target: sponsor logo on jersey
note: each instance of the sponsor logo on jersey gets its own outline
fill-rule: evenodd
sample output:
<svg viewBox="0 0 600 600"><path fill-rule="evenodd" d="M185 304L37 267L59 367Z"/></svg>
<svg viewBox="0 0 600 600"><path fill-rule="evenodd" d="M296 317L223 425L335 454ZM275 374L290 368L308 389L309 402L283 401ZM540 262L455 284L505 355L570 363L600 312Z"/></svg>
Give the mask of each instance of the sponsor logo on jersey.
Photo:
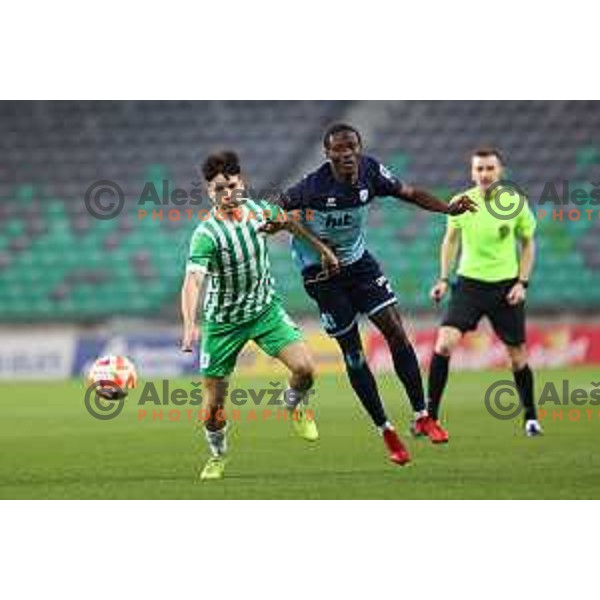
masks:
<svg viewBox="0 0 600 600"><path fill-rule="evenodd" d="M328 199L327 197L326 206L329 207L335 207L337 204L337 199L334 197L329 197Z"/></svg>
<svg viewBox="0 0 600 600"><path fill-rule="evenodd" d="M510 227L507 225L503 225L499 227L499 235L500 239L505 239L510 233Z"/></svg>
<svg viewBox="0 0 600 600"><path fill-rule="evenodd" d="M325 223L325 227L330 228L342 227L346 227L351 226L353 222L352 215L349 213L345 213L338 216L335 216L331 214L328 214Z"/></svg>

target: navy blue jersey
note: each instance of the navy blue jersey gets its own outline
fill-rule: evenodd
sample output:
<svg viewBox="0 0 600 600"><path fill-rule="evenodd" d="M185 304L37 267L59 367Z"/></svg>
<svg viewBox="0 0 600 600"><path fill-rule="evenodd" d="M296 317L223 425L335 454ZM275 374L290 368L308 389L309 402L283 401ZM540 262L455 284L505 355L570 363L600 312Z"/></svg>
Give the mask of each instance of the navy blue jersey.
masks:
<svg viewBox="0 0 600 600"><path fill-rule="evenodd" d="M300 210L304 213L303 224L333 249L343 265L351 264L360 259L365 251L368 205L376 197L396 195L400 181L387 169L375 159L362 155L359 161L358 181L352 184L341 182L335 179L330 163L326 162L317 169L304 177L300 182L288 189L282 200L285 210ZM320 257L311 246L301 239L294 237L292 241L292 253L294 260L302 271L308 267L320 264Z"/></svg>

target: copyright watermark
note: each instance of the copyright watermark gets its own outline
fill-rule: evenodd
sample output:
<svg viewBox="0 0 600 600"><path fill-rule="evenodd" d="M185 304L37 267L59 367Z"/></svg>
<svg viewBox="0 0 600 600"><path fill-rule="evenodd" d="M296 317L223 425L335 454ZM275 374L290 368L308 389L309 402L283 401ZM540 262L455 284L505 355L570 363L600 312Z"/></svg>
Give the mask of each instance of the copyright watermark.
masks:
<svg viewBox="0 0 600 600"><path fill-rule="evenodd" d="M538 220L568 221L591 220L600 220L600 210L583 207L590 206L600 206L600 182L571 182L567 179L560 182L546 182L540 195L535 202ZM499 220L510 220L518 216L527 203L527 196L523 188L512 180L504 179L493 183L485 192L485 208L493 217Z"/></svg>
<svg viewBox="0 0 600 600"><path fill-rule="evenodd" d="M122 188L116 182L109 180L100 180L91 184L87 189L84 195L84 203L89 214L93 217L99 220L110 220L116 217L122 212L125 202L125 195Z"/></svg>
<svg viewBox="0 0 600 600"><path fill-rule="evenodd" d="M548 382L544 385L536 403L539 408L539 418L546 416L548 406L556 407L573 406L579 407L585 405L600 406L600 381L596 382L592 381L587 387L581 387L573 386L567 379L560 382ZM498 380L488 387L484 396L484 402L486 409L491 416L499 420L511 420L519 416L524 407L515 382L511 380Z"/></svg>
<svg viewBox="0 0 600 600"><path fill-rule="evenodd" d="M500 380L492 384L486 391L484 402L486 408L490 415L499 420L510 420L518 416L523 408L516 385L513 381L507 380Z"/></svg>
<svg viewBox="0 0 600 600"><path fill-rule="evenodd" d="M119 416L123 409L125 400L127 394L117 383L110 381L96 381L87 388L84 400L84 404L87 411L93 418L104 421L113 419Z"/></svg>
<svg viewBox="0 0 600 600"><path fill-rule="evenodd" d="M139 192L133 195L133 200L140 211L147 213L153 210L161 210L165 207L179 207L188 206L197 207L203 205L212 206L212 202L205 193L201 181L192 181L189 188L175 187L170 180L163 180L159 182L147 181ZM92 182L84 193L84 202L87 212L93 217L99 220L110 220L120 215L125 205L125 194L123 188L117 181L105 179ZM286 191L273 183L261 188L255 188L249 187L227 192L227 196L239 205L245 204L249 198L256 198L274 204L279 204L281 198ZM226 193L220 192L218 196Z"/></svg>
<svg viewBox="0 0 600 600"><path fill-rule="evenodd" d="M498 220L510 220L519 215L521 211L528 201L524 189L513 181L504 179L492 184L486 191L484 204L489 213Z"/></svg>
<svg viewBox="0 0 600 600"><path fill-rule="evenodd" d="M152 408L152 415L162 414L162 407L178 407L167 412L167 414L192 414L192 409L180 411L179 407L200 407L204 400L201 382L190 382L190 388L172 387L170 381L165 379L161 381L150 381L145 383L134 403L138 406L138 420L146 418ZM298 397L298 392L287 387L281 382L269 382L269 387L261 388L229 388L228 382L222 382L222 387L219 391L222 398L238 408L245 405L293 408L299 405L308 406L310 397L317 393L314 388L304 392ZM123 390L114 382L99 381L92 384L87 388L84 399L85 408L92 417L99 420L112 420L120 415L126 401L127 392Z"/></svg>

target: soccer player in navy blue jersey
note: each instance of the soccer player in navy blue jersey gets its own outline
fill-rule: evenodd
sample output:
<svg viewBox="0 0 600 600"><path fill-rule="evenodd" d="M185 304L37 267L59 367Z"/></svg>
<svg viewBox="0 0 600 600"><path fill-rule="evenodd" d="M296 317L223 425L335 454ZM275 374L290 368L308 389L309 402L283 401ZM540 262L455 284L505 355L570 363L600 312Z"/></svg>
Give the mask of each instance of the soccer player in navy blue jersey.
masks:
<svg viewBox="0 0 600 600"><path fill-rule="evenodd" d="M404 386L415 414L412 430L416 435L426 435L435 443L446 442L449 434L427 413L421 376L416 355L404 329L395 294L376 260L364 246L369 204L377 197L392 196L435 212L456 215L475 209L472 201L462 196L450 205L424 191L401 182L377 160L363 154L360 134L353 126L338 124L328 129L324 137L324 148L327 161L285 192L280 200L285 210L299 210L304 214L303 225L332 248L342 266L336 274L330 274L322 268L320 256L302 238L294 237L292 243L293 258L302 274L305 290L318 305L324 330L337 341L342 352L351 385L374 423L381 432L392 461L402 465L410 460L409 454L387 418L374 377L365 358L358 327L358 316L365 315L380 330L389 345L396 373ZM274 233L278 226L270 225L265 231Z"/></svg>

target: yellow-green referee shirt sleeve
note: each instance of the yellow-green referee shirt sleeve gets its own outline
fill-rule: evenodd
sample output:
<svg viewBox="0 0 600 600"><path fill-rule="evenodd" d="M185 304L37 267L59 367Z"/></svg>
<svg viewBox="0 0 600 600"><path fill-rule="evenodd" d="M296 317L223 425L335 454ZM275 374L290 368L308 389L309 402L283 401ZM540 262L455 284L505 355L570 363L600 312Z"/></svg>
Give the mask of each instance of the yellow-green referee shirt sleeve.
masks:
<svg viewBox="0 0 600 600"><path fill-rule="evenodd" d="M515 233L518 238L527 239L533 237L537 225L535 217L527 201L526 201L517 218Z"/></svg>
<svg viewBox="0 0 600 600"><path fill-rule="evenodd" d="M462 229L465 214L461 215L447 215L447 228ZM450 204L459 198L464 194L459 195L455 196L450 200Z"/></svg>
<svg viewBox="0 0 600 600"><path fill-rule="evenodd" d="M462 227L462 221L461 219L462 215L458 215L454 216L448 216L447 219L447 228L450 229L454 228L455 229L461 229Z"/></svg>
<svg viewBox="0 0 600 600"><path fill-rule="evenodd" d="M211 262L217 250L215 241L205 228L195 230L190 243L189 255L187 262L186 270L193 272L208 272Z"/></svg>

